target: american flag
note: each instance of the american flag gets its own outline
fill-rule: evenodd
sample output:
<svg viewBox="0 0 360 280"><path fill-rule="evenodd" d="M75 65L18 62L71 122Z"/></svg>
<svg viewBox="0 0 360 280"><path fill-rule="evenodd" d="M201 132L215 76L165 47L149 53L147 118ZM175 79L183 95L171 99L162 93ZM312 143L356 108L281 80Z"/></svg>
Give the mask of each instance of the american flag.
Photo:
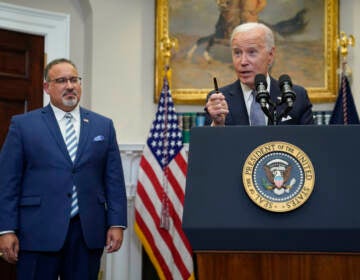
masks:
<svg viewBox="0 0 360 280"><path fill-rule="evenodd" d="M165 75L162 90L156 114L141 159L135 201L135 230L156 270L160 279L194 279L192 253L190 245L182 229L182 219L185 191L187 164L187 156L183 146L182 133L178 121L170 91L167 77Z"/></svg>

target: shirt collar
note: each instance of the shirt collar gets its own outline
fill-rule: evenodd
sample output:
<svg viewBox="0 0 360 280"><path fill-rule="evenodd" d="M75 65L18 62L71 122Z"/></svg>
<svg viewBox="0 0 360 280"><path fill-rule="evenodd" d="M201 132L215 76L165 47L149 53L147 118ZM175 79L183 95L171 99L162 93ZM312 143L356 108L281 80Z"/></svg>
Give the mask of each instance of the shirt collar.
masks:
<svg viewBox="0 0 360 280"><path fill-rule="evenodd" d="M54 105L50 102L50 106L51 106L55 115L55 117L57 120L58 121L62 120L67 112L64 111ZM75 121L80 119L80 112L79 105L77 105L73 110L69 112L73 117L75 120Z"/></svg>

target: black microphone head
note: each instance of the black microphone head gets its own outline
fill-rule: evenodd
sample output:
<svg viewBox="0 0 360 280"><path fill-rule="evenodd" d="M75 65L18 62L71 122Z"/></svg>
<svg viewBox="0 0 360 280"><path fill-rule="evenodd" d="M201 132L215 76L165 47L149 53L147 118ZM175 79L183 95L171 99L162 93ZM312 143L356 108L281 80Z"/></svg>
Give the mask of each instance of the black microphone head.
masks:
<svg viewBox="0 0 360 280"><path fill-rule="evenodd" d="M292 87L292 83L291 78L286 74L284 74L280 76L279 79L279 85L281 89L285 83L288 83L288 86L289 84L291 88Z"/></svg>
<svg viewBox="0 0 360 280"><path fill-rule="evenodd" d="M266 89L267 85L266 76L262 74L257 74L255 77L254 82L256 88L259 84L263 84Z"/></svg>
<svg viewBox="0 0 360 280"><path fill-rule="evenodd" d="M279 85L280 89L282 92L282 100L283 104L285 101L287 104L288 108L292 108L294 102L296 98L296 94L295 93L292 89L292 83L290 78L288 75L284 74L279 77Z"/></svg>

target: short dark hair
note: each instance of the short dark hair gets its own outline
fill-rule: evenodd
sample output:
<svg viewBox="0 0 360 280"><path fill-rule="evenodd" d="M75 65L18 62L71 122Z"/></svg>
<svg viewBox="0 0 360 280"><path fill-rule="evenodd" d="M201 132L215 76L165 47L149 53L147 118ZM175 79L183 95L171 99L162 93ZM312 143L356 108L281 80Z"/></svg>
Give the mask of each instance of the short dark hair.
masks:
<svg viewBox="0 0 360 280"><path fill-rule="evenodd" d="M51 68L55 65L62 63L66 63L71 64L77 71L77 68L75 64L70 60L65 58L58 58L53 60L47 64L44 70L44 77L45 81L48 81L48 73Z"/></svg>

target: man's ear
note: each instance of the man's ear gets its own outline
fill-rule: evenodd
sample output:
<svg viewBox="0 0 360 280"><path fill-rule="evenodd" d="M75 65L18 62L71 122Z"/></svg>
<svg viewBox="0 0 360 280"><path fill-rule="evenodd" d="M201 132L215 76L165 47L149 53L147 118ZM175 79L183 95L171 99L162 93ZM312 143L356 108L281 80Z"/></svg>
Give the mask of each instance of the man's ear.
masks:
<svg viewBox="0 0 360 280"><path fill-rule="evenodd" d="M49 86L50 84L48 82L44 81L43 83L43 87L44 91L48 94Z"/></svg>
<svg viewBox="0 0 360 280"><path fill-rule="evenodd" d="M273 65L275 57L275 47L272 47L270 51L269 52L269 60L268 65L271 66Z"/></svg>

